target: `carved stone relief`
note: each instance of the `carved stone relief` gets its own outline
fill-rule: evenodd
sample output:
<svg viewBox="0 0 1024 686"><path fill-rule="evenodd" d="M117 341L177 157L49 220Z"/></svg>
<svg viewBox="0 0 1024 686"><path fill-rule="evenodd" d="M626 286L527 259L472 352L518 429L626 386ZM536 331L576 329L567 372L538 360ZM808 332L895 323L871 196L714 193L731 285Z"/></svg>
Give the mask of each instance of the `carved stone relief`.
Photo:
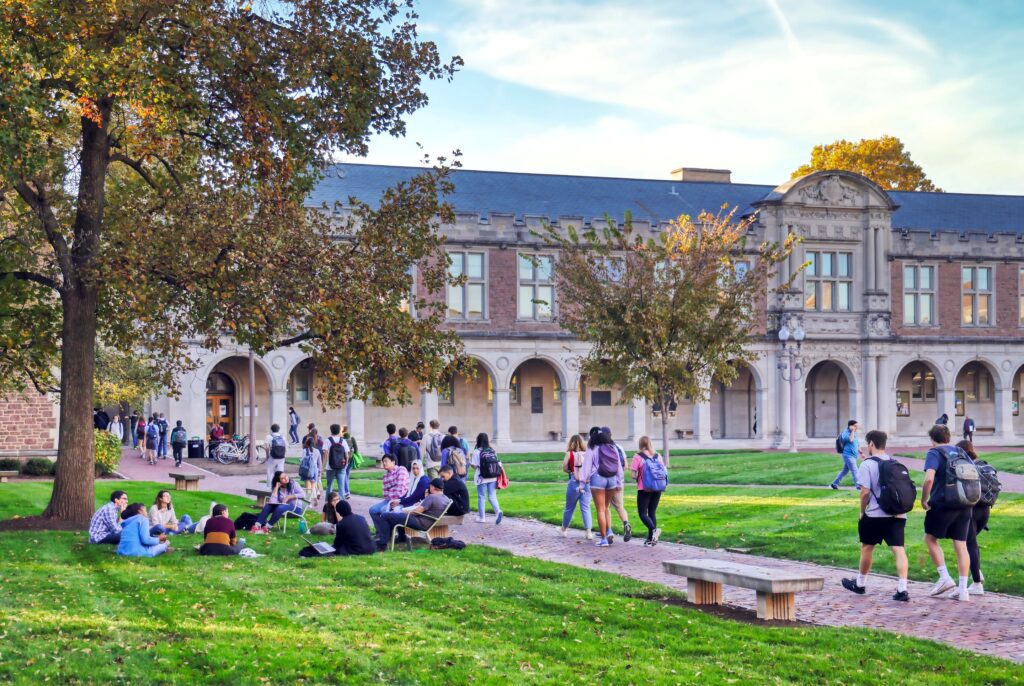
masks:
<svg viewBox="0 0 1024 686"><path fill-rule="evenodd" d="M843 183L837 175L829 175L817 183L801 188L798 193L799 197L804 201L832 205L843 205L850 206L858 204L863 196L862 192Z"/></svg>

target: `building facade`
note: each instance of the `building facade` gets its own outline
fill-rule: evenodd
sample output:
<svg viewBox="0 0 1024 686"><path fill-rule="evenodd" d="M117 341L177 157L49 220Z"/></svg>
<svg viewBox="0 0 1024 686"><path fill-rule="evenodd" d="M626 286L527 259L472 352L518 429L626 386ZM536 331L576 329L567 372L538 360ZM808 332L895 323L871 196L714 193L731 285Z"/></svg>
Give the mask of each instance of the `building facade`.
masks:
<svg viewBox="0 0 1024 686"><path fill-rule="evenodd" d="M388 422L409 426L435 417L470 436L486 431L502 450L559 449L567 435L597 425L609 426L624 443L660 430L660 418L642 402L622 403L619 389L597 387L580 374L578 361L588 348L558 327L558 294L554 287L555 254L531 233L543 225L584 227L596 222L631 220L641 232L657 232L671 219L728 204L755 218L752 241L780 241L792 233L803 239L772 285L777 286L799 271L789 291L767 295L760 323L749 344L758 357L727 387L712 378L710 401L695 404L683 398L670 411L670 433L680 444L767 448L789 445L792 406L796 440L800 446L827 447L850 418L887 431L897 444L921 444L929 427L945 412L955 433L968 415L976 421L979 443L1007 445L1024 440L1024 420L1019 411L1024 362L1024 197L888 192L861 176L841 171L819 172L775 186L732 184L726 171L681 169L665 181L464 171L454 172L456 221L443 228L454 274L466 275L466 284L447 290L448 325L458 330L477 369L475 378L456 378L442 394L408 387L416 401L412 406L384 408L353 400L337 408L322 409L316 395L316 364L296 348L276 350L255 359L256 434L263 437L272 421L286 426L288 407L294 407L304 423L347 424L372 454ZM227 344L216 353L194 349L198 369L181 380L180 398L158 398L151 409L184 421L191 434L205 433L213 421L223 422L229 432L245 433L248 425L248 352ZM417 172L412 168L347 164L335 166L311 196L308 205L344 216L346 197L374 200L388 186ZM807 335L799 350L798 378L790 385L780 371L787 363L776 334L784 322L799 322Z"/></svg>

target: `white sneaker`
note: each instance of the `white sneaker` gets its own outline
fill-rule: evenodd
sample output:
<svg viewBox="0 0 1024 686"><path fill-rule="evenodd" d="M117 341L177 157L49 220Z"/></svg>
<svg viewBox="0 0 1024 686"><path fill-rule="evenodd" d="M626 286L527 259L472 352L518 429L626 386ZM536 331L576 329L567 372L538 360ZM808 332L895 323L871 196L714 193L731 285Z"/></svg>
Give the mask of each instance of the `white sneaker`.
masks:
<svg viewBox="0 0 1024 686"><path fill-rule="evenodd" d="M956 587L958 585L949 576L938 580L932 588L929 593L930 596L937 596Z"/></svg>
<svg viewBox="0 0 1024 686"><path fill-rule="evenodd" d="M659 541L660 540L661 530L660 528L655 528L652 533L652 536L651 540L655 543Z"/></svg>
<svg viewBox="0 0 1024 686"><path fill-rule="evenodd" d="M482 517L477 517L475 520L476 522L481 523L485 523L486 521L486 519Z"/></svg>
<svg viewBox="0 0 1024 686"><path fill-rule="evenodd" d="M567 537L568 533L568 529L564 527L560 529L560 533L562 537Z"/></svg>
<svg viewBox="0 0 1024 686"><path fill-rule="evenodd" d="M984 591L983 582L977 582L971 584L967 589L970 595L980 596L984 596Z"/></svg>
<svg viewBox="0 0 1024 686"><path fill-rule="evenodd" d="M958 587L946 596L948 599L955 600L962 602L968 602L970 599L970 595L969 591L965 588L962 592Z"/></svg>
<svg viewBox="0 0 1024 686"><path fill-rule="evenodd" d="M591 540L593 538L593 534L591 530L587 530L585 533L585 537L587 540Z"/></svg>

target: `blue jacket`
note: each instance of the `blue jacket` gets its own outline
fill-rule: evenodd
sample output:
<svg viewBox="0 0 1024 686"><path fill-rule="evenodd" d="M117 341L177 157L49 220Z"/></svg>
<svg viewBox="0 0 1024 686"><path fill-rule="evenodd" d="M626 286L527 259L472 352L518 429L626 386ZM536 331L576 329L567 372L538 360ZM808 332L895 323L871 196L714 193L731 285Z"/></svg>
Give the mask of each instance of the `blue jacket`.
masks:
<svg viewBox="0 0 1024 686"><path fill-rule="evenodd" d="M850 429L846 428L841 435L841 439L843 443L843 459L851 457L855 459L859 456L859 437L854 435L851 441Z"/></svg>
<svg viewBox="0 0 1024 686"><path fill-rule="evenodd" d="M152 557L158 554L153 548L161 543L158 538L150 535L150 523L147 515L136 515L126 520L122 525L121 537L117 550L118 555Z"/></svg>
<svg viewBox="0 0 1024 686"><path fill-rule="evenodd" d="M426 475L422 475L419 479L412 494L402 498L399 501L401 507L406 507L416 505L426 497L427 492L430 482L430 478Z"/></svg>

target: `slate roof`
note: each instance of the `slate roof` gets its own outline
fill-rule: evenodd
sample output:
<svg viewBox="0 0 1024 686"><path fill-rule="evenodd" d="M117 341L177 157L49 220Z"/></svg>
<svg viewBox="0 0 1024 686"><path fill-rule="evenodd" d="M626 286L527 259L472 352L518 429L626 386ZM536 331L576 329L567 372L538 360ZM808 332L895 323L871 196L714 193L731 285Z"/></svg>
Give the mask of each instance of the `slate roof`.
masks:
<svg viewBox="0 0 1024 686"><path fill-rule="evenodd" d="M752 184L715 183L465 170L456 170L453 174L456 191L448 199L456 211L481 214L500 213L543 216L553 219L560 217L579 217L601 220L606 214L620 221L629 210L635 219L659 221L672 219L681 214L695 215L703 209L715 210L725 203L740 207L740 213L749 212L752 204L770 193L776 186ZM891 199L900 206L893 215L893 229L939 230L1024 233L1024 196L1010 196L945 193L890 192ZM332 166L310 196L308 204L313 206L346 204L350 195L372 204L384 189L421 171L413 167L345 163Z"/></svg>

